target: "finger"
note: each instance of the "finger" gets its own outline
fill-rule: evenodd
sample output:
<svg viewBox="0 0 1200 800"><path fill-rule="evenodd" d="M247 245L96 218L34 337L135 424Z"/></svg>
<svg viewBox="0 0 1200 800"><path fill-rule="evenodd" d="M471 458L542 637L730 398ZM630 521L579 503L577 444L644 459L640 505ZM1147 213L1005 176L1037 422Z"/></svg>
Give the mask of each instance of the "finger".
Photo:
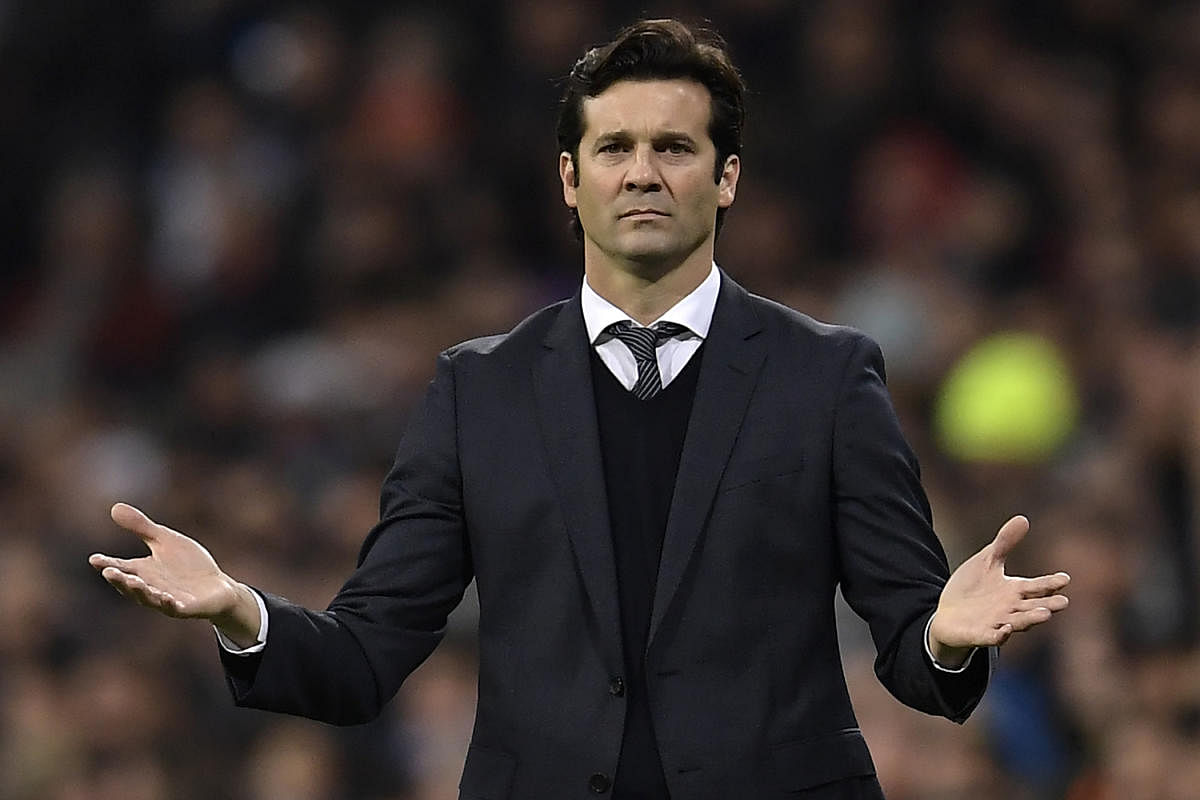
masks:
<svg viewBox="0 0 1200 800"><path fill-rule="evenodd" d="M1016 613L1009 618L1009 623L1015 631L1025 631L1031 628L1046 622L1052 617L1053 613L1050 609L1044 606L1040 606L1030 610Z"/></svg>
<svg viewBox="0 0 1200 800"><path fill-rule="evenodd" d="M133 592L126 587L123 579L119 577L120 573L114 569L114 573L107 574L101 573L107 583L123 597L134 602L138 602L138 599Z"/></svg>
<svg viewBox="0 0 1200 800"><path fill-rule="evenodd" d="M1064 595L1052 595L1050 596L1026 599L1019 601L1014 608L1014 612L1021 613L1032 611L1041 608L1045 608L1052 612L1058 612L1066 609L1069 604L1069 599Z"/></svg>
<svg viewBox="0 0 1200 800"><path fill-rule="evenodd" d="M985 637L984 646L999 646L1005 643L1011 636L1013 632L1013 626L1009 624L1003 624L991 630L989 636Z"/></svg>
<svg viewBox="0 0 1200 800"><path fill-rule="evenodd" d="M1008 520L1000 529L992 543L991 557L994 562L1003 563L1011 552L1023 539L1030 529L1030 525L1028 519L1022 515L1017 515Z"/></svg>
<svg viewBox="0 0 1200 800"><path fill-rule="evenodd" d="M110 514L114 522L138 535L142 540L149 544L158 540L161 535L161 527L155 523L139 509L124 503L117 503L112 508Z"/></svg>
<svg viewBox="0 0 1200 800"><path fill-rule="evenodd" d="M1014 578L1019 584L1021 597L1032 598L1046 596L1057 593L1069 585L1071 578L1066 572L1060 572L1051 575L1041 576L1034 578Z"/></svg>
<svg viewBox="0 0 1200 800"><path fill-rule="evenodd" d="M169 617L177 618L183 616L178 603L174 597L168 593L164 592L160 592L157 597L157 609Z"/></svg>
<svg viewBox="0 0 1200 800"><path fill-rule="evenodd" d="M127 597L136 601L144 597L149 587L143 579L133 574L125 572L115 567L107 567L101 571L102 577L111 585Z"/></svg>
<svg viewBox="0 0 1200 800"><path fill-rule="evenodd" d="M162 597L162 611L170 617L179 618L186 618L188 615L188 610L182 601L168 593L164 593Z"/></svg>
<svg viewBox="0 0 1200 800"><path fill-rule="evenodd" d="M102 571L108 567L112 567L124 572L134 574L138 574L139 566L145 559L124 559L105 555L105 554L96 553L89 556L88 560L90 565L97 570Z"/></svg>
<svg viewBox="0 0 1200 800"><path fill-rule="evenodd" d="M168 595L157 588L149 584L139 576L124 572L114 567L110 567L103 570L102 575L108 583L118 590L122 595L141 605L160 610L164 610L164 600Z"/></svg>
<svg viewBox="0 0 1200 800"><path fill-rule="evenodd" d="M135 576L126 573L115 567L107 567L100 572L105 581L123 596L135 602L141 602L141 597L138 585L134 583Z"/></svg>
<svg viewBox="0 0 1200 800"><path fill-rule="evenodd" d="M184 602L169 592L147 583L141 576L122 571L114 567L107 567L101 573L107 582L123 596L137 604L157 610L171 617L179 618L189 616Z"/></svg>

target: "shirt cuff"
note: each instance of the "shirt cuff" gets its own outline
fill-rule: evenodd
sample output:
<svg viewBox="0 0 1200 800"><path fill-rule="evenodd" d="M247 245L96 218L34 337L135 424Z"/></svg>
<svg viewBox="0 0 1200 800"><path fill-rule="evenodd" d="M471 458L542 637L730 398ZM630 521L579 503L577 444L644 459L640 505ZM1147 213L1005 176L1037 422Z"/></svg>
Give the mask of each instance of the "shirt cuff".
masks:
<svg viewBox="0 0 1200 800"><path fill-rule="evenodd" d="M978 648L973 648L961 666L954 668L943 665L936 660L932 653L929 643L929 633L934 615L931 615L926 625L923 639L925 652L930 662L936 670L951 674L958 674L967 670Z"/></svg>
<svg viewBox="0 0 1200 800"><path fill-rule="evenodd" d="M258 605L260 617L260 625L255 644L245 648L239 647L214 626L214 630L220 645L226 652L234 655L247 656L259 653L265 648L269 622L269 618L264 600L258 592L251 590Z"/></svg>

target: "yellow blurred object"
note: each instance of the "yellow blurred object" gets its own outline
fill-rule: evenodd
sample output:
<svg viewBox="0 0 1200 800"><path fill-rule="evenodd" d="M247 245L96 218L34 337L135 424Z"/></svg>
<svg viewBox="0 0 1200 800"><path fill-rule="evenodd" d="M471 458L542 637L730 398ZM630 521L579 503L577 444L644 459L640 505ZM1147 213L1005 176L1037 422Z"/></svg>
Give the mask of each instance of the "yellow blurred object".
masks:
<svg viewBox="0 0 1200 800"><path fill-rule="evenodd" d="M934 412L934 428L941 448L950 455L966 461L1017 463L1039 462L1051 457L1071 434L1077 423L1079 407L1075 383L1058 348L1044 337L1032 333L1012 332L990 336L971 349L950 372L940 391Z"/></svg>

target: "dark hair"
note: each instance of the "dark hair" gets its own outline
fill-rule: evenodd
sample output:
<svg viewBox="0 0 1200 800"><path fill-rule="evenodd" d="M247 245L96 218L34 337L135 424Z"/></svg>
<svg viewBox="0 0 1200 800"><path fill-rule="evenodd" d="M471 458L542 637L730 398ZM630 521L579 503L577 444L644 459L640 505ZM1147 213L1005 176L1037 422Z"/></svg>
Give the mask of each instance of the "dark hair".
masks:
<svg viewBox="0 0 1200 800"><path fill-rule="evenodd" d="M714 180L719 182L728 156L740 154L744 119L743 97L745 88L741 75L733 64L723 39L713 30L691 26L674 19L640 20L625 28L608 44L589 49L575 64L566 80L560 103L556 132L560 151L571 153L578 181L579 145L584 131L583 102L585 98L597 96L621 80L690 79L704 86L712 97L708 133L715 146ZM578 237L582 233L577 212L571 208L573 229ZM716 228L719 233L726 208L717 210Z"/></svg>

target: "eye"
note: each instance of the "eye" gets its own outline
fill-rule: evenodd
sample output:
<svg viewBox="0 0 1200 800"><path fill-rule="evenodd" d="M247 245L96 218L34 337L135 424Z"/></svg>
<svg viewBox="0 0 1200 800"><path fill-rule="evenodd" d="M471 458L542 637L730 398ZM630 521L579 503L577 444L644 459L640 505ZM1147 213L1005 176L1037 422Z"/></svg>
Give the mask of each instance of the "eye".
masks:
<svg viewBox="0 0 1200 800"><path fill-rule="evenodd" d="M599 147L597 152L604 153L619 153L624 150L624 146L618 142L610 142Z"/></svg>
<svg viewBox="0 0 1200 800"><path fill-rule="evenodd" d="M674 155L679 155L692 152L692 148L687 143L680 141L668 143L664 149L667 152Z"/></svg>

